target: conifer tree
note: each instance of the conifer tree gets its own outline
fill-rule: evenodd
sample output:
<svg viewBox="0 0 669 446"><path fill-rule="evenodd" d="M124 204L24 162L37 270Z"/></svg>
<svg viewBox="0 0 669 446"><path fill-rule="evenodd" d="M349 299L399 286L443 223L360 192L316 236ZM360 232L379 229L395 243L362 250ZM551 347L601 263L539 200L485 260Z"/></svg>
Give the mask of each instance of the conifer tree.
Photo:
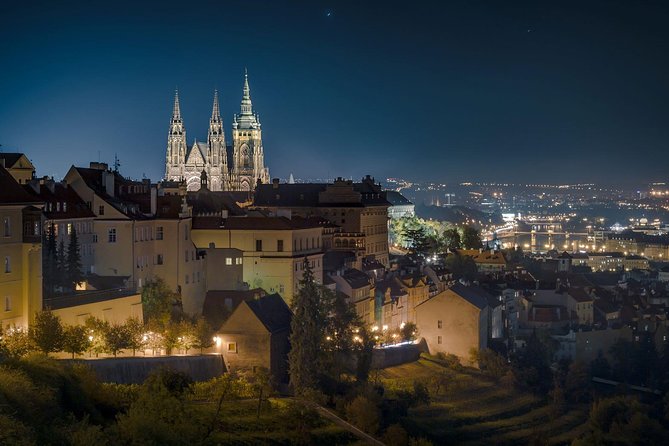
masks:
<svg viewBox="0 0 669 446"><path fill-rule="evenodd" d="M292 304L293 315L291 326L289 361L290 382L296 394L303 394L309 390L316 388L320 369L320 350L324 338L325 320L321 305L321 295L319 287L315 280L309 261L305 257L303 275L298 292L294 297Z"/></svg>
<svg viewBox="0 0 669 446"><path fill-rule="evenodd" d="M58 247L56 255L56 273L54 279L54 285L59 288L63 288L67 287L66 270L67 272L67 259L63 239L58 243Z"/></svg>
<svg viewBox="0 0 669 446"><path fill-rule="evenodd" d="M44 243L43 264L43 282L44 296L48 298L54 295L57 276L57 247L55 233L55 226L52 221L44 235L45 239Z"/></svg>
<svg viewBox="0 0 669 446"><path fill-rule="evenodd" d="M76 285L84 280L81 271L82 266L81 261L80 249L76 229L73 227L71 231L67 252L66 273L66 277L67 285L73 289L76 289Z"/></svg>

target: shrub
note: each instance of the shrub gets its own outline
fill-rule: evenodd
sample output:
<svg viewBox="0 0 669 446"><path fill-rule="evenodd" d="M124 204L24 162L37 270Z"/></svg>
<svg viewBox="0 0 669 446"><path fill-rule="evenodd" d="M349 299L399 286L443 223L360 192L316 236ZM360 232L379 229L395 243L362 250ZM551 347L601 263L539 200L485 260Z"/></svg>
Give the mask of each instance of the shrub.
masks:
<svg viewBox="0 0 669 446"><path fill-rule="evenodd" d="M391 424L386 430L383 436L384 443L388 446L406 446L409 441L408 432L399 424Z"/></svg>
<svg viewBox="0 0 669 446"><path fill-rule="evenodd" d="M346 415L348 420L364 431L371 434L375 434L379 430L380 416L379 409L371 400L364 396L361 395L356 397L353 401L346 406Z"/></svg>

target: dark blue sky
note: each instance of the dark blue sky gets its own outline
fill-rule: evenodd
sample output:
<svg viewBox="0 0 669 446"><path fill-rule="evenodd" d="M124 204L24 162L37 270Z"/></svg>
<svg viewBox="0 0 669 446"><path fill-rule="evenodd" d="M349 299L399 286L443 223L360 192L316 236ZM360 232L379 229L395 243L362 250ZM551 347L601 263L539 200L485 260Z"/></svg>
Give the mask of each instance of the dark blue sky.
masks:
<svg viewBox="0 0 669 446"><path fill-rule="evenodd" d="M71 164L84 165L93 160L111 161L117 152L125 175L158 179L163 175L166 140L175 86L179 87L188 140L205 139L214 87L219 89L227 135L233 113L238 111L244 67L248 67L254 105L263 123L266 162L273 177L360 176L368 172L379 178L391 176L452 181L468 179L517 182L530 181L641 181L666 179L669 162L669 7L662 1L541 2L484 1L326 1L110 2L21 2L14 0L0 3L0 143L5 151L25 151L38 167L38 174L62 177Z"/></svg>

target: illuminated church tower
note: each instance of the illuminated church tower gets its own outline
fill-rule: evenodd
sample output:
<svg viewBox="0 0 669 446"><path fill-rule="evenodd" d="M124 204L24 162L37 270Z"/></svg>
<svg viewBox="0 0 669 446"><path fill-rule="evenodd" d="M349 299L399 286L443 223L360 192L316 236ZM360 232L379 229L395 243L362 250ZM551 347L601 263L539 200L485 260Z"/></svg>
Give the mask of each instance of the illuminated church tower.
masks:
<svg viewBox="0 0 669 446"><path fill-rule="evenodd" d="M264 166L264 156L261 126L258 116L253 111L247 72L245 75L240 114L235 116L232 125L233 151L232 188L241 191L252 190L259 179L263 183L269 183L269 171Z"/></svg>
<svg viewBox="0 0 669 446"><path fill-rule="evenodd" d="M269 171L264 166L264 157L259 118L253 113L247 74L245 75L240 115L235 115L233 124L232 159L228 160L228 148L226 144L223 122L221 118L217 91L214 92L213 106L206 143L195 140L191 146L187 145L185 125L181 116L178 91L175 93L174 106L168 136L166 159L165 179L172 181L185 181L189 191L199 190L203 171L208 179L208 189L214 191L228 190L233 191L252 191L258 180L264 183L269 183Z"/></svg>

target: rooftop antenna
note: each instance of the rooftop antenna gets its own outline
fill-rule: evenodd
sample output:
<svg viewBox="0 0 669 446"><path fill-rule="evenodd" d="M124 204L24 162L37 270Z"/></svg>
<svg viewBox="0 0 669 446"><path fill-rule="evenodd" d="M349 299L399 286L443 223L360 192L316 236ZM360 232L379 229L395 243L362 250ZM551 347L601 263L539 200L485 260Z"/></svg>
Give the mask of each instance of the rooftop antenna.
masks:
<svg viewBox="0 0 669 446"><path fill-rule="evenodd" d="M114 160L114 172L118 173L119 172L120 162L118 158L117 153L115 153Z"/></svg>

